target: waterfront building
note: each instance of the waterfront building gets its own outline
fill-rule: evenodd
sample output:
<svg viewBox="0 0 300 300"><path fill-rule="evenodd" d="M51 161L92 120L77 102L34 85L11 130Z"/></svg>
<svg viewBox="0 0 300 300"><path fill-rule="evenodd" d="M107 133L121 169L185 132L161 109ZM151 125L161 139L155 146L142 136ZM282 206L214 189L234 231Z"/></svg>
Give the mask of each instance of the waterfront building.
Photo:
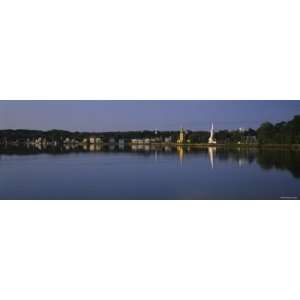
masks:
<svg viewBox="0 0 300 300"><path fill-rule="evenodd" d="M181 144L185 143L186 137L186 136L185 132L183 128L181 128L179 133L179 137L177 141L178 144Z"/></svg>
<svg viewBox="0 0 300 300"><path fill-rule="evenodd" d="M118 142L119 145L124 145L125 144L125 140L123 139L119 139Z"/></svg>
<svg viewBox="0 0 300 300"><path fill-rule="evenodd" d="M79 144L79 141L75 139L72 139L71 142L73 144Z"/></svg>
<svg viewBox="0 0 300 300"><path fill-rule="evenodd" d="M256 136L246 136L246 141L245 139L246 143L247 144L257 144L258 143L257 140Z"/></svg>
<svg viewBox="0 0 300 300"><path fill-rule="evenodd" d="M115 144L115 139L113 138L109 138L109 144Z"/></svg>
<svg viewBox="0 0 300 300"><path fill-rule="evenodd" d="M118 146L119 150L124 150L125 148L125 140L123 139L119 139L118 142Z"/></svg>
<svg viewBox="0 0 300 300"><path fill-rule="evenodd" d="M87 144L88 143L88 139L86 138L85 137L82 141L83 144Z"/></svg>
<svg viewBox="0 0 300 300"><path fill-rule="evenodd" d="M164 142L167 143L171 143L172 141L172 137L165 137Z"/></svg>
<svg viewBox="0 0 300 300"><path fill-rule="evenodd" d="M211 128L210 132L210 136L208 140L208 144L216 144L216 139L214 137L214 131L213 122Z"/></svg>
<svg viewBox="0 0 300 300"><path fill-rule="evenodd" d="M144 141L145 144L150 144L150 139L149 138L145 138Z"/></svg>
<svg viewBox="0 0 300 300"><path fill-rule="evenodd" d="M65 138L64 143L66 144L70 143L70 138L66 137L68 138Z"/></svg>
<svg viewBox="0 0 300 300"><path fill-rule="evenodd" d="M90 137L89 140L90 145L91 144L95 144L95 137Z"/></svg>
<svg viewBox="0 0 300 300"><path fill-rule="evenodd" d="M96 144L98 144L102 143L102 139L99 137L98 136L95 140Z"/></svg>
<svg viewBox="0 0 300 300"><path fill-rule="evenodd" d="M42 139L43 138L39 137L35 140L35 144L41 144L42 140Z"/></svg>
<svg viewBox="0 0 300 300"><path fill-rule="evenodd" d="M100 145L102 144L96 144L95 147L95 151L101 151L102 146Z"/></svg>

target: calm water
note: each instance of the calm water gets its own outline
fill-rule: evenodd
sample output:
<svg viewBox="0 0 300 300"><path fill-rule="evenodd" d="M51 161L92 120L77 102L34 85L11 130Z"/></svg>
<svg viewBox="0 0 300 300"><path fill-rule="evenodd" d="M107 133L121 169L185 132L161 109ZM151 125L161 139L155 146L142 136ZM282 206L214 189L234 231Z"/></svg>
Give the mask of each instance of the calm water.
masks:
<svg viewBox="0 0 300 300"><path fill-rule="evenodd" d="M0 150L0 199L280 199L280 197L300 197L300 151L282 150L237 149L211 148L196 149L190 148L172 148L168 147L154 148L140 146L126 149L119 149L114 147L98 149L66 149L8 148Z"/></svg>

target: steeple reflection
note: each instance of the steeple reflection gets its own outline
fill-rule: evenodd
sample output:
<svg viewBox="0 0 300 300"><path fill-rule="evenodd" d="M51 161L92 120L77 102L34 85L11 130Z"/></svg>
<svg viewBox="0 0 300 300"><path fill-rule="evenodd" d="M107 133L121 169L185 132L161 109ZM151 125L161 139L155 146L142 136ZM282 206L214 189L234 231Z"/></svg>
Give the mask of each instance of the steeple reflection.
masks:
<svg viewBox="0 0 300 300"><path fill-rule="evenodd" d="M208 147L208 154L210 163L211 169L214 169L214 157L216 154L216 147Z"/></svg>
<svg viewBox="0 0 300 300"><path fill-rule="evenodd" d="M182 146L177 146L177 151L179 158L181 166L182 165L184 157L184 150Z"/></svg>
<svg viewBox="0 0 300 300"><path fill-rule="evenodd" d="M0 147L0 155L17 155L46 154L55 155L72 153L101 152L105 153L112 152L121 153L121 152L147 156L151 156L154 161L158 161L158 155L161 161L165 158L171 159L172 157L179 161L179 165L183 166L183 160L188 158L189 162L196 154L199 159L204 158L206 163L210 168L215 170L216 161L233 165L244 168L248 168L252 163L254 168L257 166L264 170L269 170L273 169L280 170L289 170L295 178L300 178L300 167L299 169L300 154L300 150L286 149L261 148L253 147L222 147L208 146L199 147L176 145L134 145L76 144L44 145L41 142L36 144L27 144L23 146L17 145L8 145Z"/></svg>

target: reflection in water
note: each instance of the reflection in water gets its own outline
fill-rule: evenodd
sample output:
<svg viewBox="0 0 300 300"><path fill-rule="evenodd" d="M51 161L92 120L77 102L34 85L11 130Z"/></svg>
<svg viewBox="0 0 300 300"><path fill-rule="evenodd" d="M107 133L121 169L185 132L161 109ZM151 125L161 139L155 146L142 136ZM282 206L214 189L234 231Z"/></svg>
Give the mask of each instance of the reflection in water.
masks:
<svg viewBox="0 0 300 300"><path fill-rule="evenodd" d="M177 146L177 150L180 162L181 166L182 165L184 157L184 150L182 146Z"/></svg>
<svg viewBox="0 0 300 300"><path fill-rule="evenodd" d="M109 151L114 151L115 149L115 145L113 144L111 145L109 145Z"/></svg>
<svg viewBox="0 0 300 300"><path fill-rule="evenodd" d="M41 144L36 144L38 145L10 146L0 147L0 155L9 155L14 154L19 155L38 154L45 153L53 155L76 152L123 152L130 153L134 152L138 154L149 155L153 155L156 162L158 159L158 153L161 153L165 155L173 155L177 153L181 166L185 156L197 154L205 157L206 156L209 161L211 169L214 169L216 161L232 161L238 164L240 167L249 165L254 162L258 164L262 169L267 171L272 169L283 170L289 170L294 177L300 178L300 150L283 149L241 148L226 148L218 147L218 151L215 147L199 147L199 148L179 146L147 145L110 145L87 144L83 145L70 145L48 146Z"/></svg>
<svg viewBox="0 0 300 300"><path fill-rule="evenodd" d="M300 151L296 151L288 150L278 151L266 149L260 149L257 155L256 162L265 170L270 170L274 168L278 170L284 170L288 169L293 175L296 178L300 178Z"/></svg>
<svg viewBox="0 0 300 300"><path fill-rule="evenodd" d="M247 163L247 160L244 158L240 158L239 157L238 162L239 167L241 167Z"/></svg>
<svg viewBox="0 0 300 300"><path fill-rule="evenodd" d="M211 165L211 169L215 168L214 167L214 157L216 153L216 147L208 147L208 152L210 164Z"/></svg>

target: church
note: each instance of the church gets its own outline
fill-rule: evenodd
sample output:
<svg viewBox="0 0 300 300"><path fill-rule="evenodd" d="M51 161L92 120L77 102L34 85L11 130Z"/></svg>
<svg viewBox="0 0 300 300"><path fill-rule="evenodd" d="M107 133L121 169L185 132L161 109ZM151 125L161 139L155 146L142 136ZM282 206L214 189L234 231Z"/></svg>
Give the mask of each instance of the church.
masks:
<svg viewBox="0 0 300 300"><path fill-rule="evenodd" d="M186 135L184 129L181 127L179 134L179 138L177 139L177 143L180 144L184 144L186 141Z"/></svg>
<svg viewBox="0 0 300 300"><path fill-rule="evenodd" d="M210 132L210 136L208 140L208 144L215 144L217 143L215 138L214 137L214 131L213 122L211 128Z"/></svg>

